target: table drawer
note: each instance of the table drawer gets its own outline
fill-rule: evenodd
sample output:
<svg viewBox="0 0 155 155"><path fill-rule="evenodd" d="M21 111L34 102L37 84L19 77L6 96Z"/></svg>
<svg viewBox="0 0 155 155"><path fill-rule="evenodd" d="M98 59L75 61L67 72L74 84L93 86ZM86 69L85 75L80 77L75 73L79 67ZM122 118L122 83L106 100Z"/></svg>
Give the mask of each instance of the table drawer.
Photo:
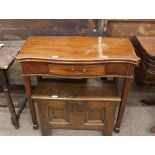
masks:
<svg viewBox="0 0 155 155"><path fill-rule="evenodd" d="M53 74L67 76L89 76L104 75L105 73L105 66L103 65L104 66L98 65L62 65L52 64L47 65L49 66L49 74Z"/></svg>
<svg viewBox="0 0 155 155"><path fill-rule="evenodd" d="M129 64L112 63L106 64L88 64L84 65L76 64L78 65L68 64L54 64L50 63L34 62L27 62L29 63L25 63L26 67L26 70L24 70L24 74L28 74L33 75L33 74L44 75L54 75L58 76L75 77L92 77L108 75L112 76L113 75L120 76L120 75L124 76L128 76Z"/></svg>
<svg viewBox="0 0 155 155"><path fill-rule="evenodd" d="M65 76L80 77L85 76L83 77L92 76L100 76L105 75L105 65L76 65L54 64L48 63L32 62L28 62L30 63L26 63L27 73L25 74L47 74L52 75Z"/></svg>

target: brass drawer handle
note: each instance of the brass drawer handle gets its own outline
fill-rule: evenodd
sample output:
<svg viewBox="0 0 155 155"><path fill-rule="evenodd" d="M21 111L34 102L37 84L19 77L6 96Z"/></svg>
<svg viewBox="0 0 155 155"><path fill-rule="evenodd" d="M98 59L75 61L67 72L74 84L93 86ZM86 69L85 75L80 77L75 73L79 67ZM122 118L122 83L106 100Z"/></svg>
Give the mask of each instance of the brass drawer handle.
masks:
<svg viewBox="0 0 155 155"><path fill-rule="evenodd" d="M76 74L81 74L86 72L88 70L85 68L75 68L77 69L74 68L70 70Z"/></svg>
<svg viewBox="0 0 155 155"><path fill-rule="evenodd" d="M87 105L83 102L77 101L67 101L66 107L68 112L72 112L83 113L85 109L85 105Z"/></svg>

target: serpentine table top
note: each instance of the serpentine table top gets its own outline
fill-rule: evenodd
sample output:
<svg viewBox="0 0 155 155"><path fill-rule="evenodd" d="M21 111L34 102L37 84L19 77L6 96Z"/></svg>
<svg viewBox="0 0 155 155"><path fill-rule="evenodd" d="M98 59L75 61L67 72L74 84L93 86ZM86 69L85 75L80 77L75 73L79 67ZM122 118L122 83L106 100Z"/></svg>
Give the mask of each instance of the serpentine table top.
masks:
<svg viewBox="0 0 155 155"><path fill-rule="evenodd" d="M36 61L53 62L51 61L57 62L70 63L74 61L74 65L76 63L86 63L90 61L92 62L111 61L130 62L128 63L136 64L139 62L139 58L135 53L134 49L131 43L128 38L119 38L101 37L97 37L65 36L30 36L27 40L22 49L20 53L18 54L17 58L19 62L26 61L34 60Z"/></svg>

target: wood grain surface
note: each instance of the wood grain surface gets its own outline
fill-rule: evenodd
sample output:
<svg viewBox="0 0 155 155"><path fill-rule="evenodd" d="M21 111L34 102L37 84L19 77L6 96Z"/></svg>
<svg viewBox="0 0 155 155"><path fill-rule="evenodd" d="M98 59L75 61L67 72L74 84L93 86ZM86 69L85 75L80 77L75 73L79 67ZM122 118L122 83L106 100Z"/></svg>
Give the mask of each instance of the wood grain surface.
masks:
<svg viewBox="0 0 155 155"><path fill-rule="evenodd" d="M32 60L39 61L39 60L50 61L50 62L55 61L59 62L64 61L62 62L69 61L74 61L74 64L79 61L81 62L94 61L124 61L136 64L138 63L139 59L136 55L133 47L131 43L128 38L120 38L100 37L96 37L64 36L30 36L27 40L17 57L18 61L28 61Z"/></svg>
<svg viewBox="0 0 155 155"><path fill-rule="evenodd" d="M33 93L32 99L39 99L60 100L74 99L77 100L94 100L92 99L103 101L117 101L117 102L121 101L121 97L120 97L114 84L112 83L106 83L98 79L94 79L92 83L91 80L87 82L86 81L66 79L51 79L53 80L47 79L45 79L41 81Z"/></svg>
<svg viewBox="0 0 155 155"><path fill-rule="evenodd" d="M1 48L0 49L0 69L8 69L8 68L10 65L14 60L16 55L19 51L24 43L24 41L0 41L0 43L2 43L5 45Z"/></svg>
<svg viewBox="0 0 155 155"><path fill-rule="evenodd" d="M137 36L137 38L139 42L145 51L148 56L149 57L153 59L155 59L155 36Z"/></svg>

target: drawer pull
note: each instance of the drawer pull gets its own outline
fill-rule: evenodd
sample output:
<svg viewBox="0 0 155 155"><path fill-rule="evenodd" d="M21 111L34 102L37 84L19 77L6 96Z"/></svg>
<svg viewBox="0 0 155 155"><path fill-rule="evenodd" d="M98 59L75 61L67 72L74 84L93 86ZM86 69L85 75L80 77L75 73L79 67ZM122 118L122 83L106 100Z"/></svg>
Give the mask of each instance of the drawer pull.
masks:
<svg viewBox="0 0 155 155"><path fill-rule="evenodd" d="M76 74L81 74L86 72L88 70L85 68L74 68L70 70Z"/></svg>

